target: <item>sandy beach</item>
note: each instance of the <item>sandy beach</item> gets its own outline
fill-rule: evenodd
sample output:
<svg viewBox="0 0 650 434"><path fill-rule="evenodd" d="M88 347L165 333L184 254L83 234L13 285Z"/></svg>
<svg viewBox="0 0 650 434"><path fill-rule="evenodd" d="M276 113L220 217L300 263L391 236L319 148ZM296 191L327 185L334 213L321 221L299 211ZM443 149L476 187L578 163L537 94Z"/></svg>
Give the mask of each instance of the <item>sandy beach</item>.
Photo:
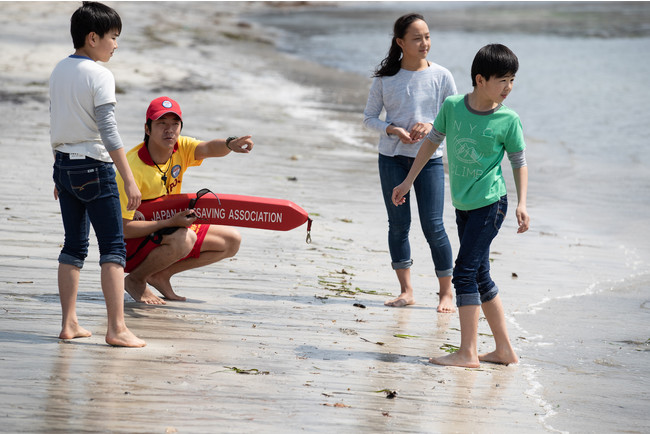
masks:
<svg viewBox="0 0 650 434"><path fill-rule="evenodd" d="M5 184L0 213L0 432L238 433L243 432L464 432L493 433L643 431L647 429L648 365L639 373L638 389L625 399L613 384L609 392L627 412L618 429L614 417L581 421L608 408L605 403L585 410L578 419L561 411L571 392L588 394L597 380L580 382L564 377L574 388L539 383L535 358L525 350L539 332L517 324L509 330L522 362L515 366L482 365L479 369L443 368L428 364L428 357L441 354L461 341L457 314L437 314L436 279L420 228L412 233L417 305L404 309L385 308L383 301L399 292L389 261L386 239L386 217L379 187L375 149L345 146L352 142L376 142L375 135L361 128L361 119L370 79L308 63L274 50L274 33L239 18L240 14L262 8L295 6L252 3L108 2L120 13L124 26L116 54L106 66L114 73L118 90L117 125L128 150L142 141L145 109L151 99L165 94L180 102L184 116L183 134L203 139L251 134L256 144L253 153L208 160L185 174L185 193L207 187L217 192L289 199L307 210L313 220L311 245L305 242L306 226L285 233L242 228L243 244L236 258L177 276L171 283L189 301L149 307L125 297L127 326L148 345L138 350L105 345L106 311L100 287L97 244L91 233L90 253L81 276L77 310L81 324L94 333L91 338L59 341L61 313L56 282L57 257L64 238L58 203L53 200L49 143L48 77L57 62L72 52L68 24L77 2L1 2L0 7L0 123L2 127L0 168ZM549 277L556 260L583 255L606 262L607 251L602 245L592 251L545 227L533 229L526 239L516 238L512 212L495 247L494 277L504 291L517 285L553 292L559 277ZM458 246L453 210L447 199L444 221L455 253ZM485 320L480 320L479 352L491 350L493 341ZM556 253L540 253L540 261L532 264L523 253L541 243ZM504 296L508 319L531 306L509 302ZM647 342L630 340L625 349L648 355ZM631 306L649 293L646 288L629 290ZM617 355L595 355L601 366L616 362ZM637 324L648 325L648 305L636 318Z"/></svg>

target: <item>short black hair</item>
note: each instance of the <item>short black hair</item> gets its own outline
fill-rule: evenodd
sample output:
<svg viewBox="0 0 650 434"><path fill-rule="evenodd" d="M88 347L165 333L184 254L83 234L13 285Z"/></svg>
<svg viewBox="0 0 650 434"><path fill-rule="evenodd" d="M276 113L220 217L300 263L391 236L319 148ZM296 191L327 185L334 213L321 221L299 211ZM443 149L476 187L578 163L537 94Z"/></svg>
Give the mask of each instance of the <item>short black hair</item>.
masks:
<svg viewBox="0 0 650 434"><path fill-rule="evenodd" d="M122 22L118 13L113 9L101 3L84 1L81 7L78 8L71 17L71 25L70 29L74 47L76 49L82 48L85 44L85 39L88 34L92 32L96 33L99 37L103 37L108 31L115 30L121 33L122 27Z"/></svg>
<svg viewBox="0 0 650 434"><path fill-rule="evenodd" d="M480 74L487 80L493 77L502 77L509 74L515 74L518 70L519 64L517 56L507 46L500 44L490 44L481 48L476 55L472 64L471 71L472 86L476 87L476 76Z"/></svg>

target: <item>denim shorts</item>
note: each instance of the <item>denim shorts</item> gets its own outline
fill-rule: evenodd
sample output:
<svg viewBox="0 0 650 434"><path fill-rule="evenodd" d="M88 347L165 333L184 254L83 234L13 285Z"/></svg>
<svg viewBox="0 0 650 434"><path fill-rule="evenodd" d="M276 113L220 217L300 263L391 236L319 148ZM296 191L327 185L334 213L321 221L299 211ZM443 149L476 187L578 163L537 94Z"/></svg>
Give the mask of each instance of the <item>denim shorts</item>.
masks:
<svg viewBox="0 0 650 434"><path fill-rule="evenodd" d="M115 263L124 267L126 257L119 192L112 163L103 162L87 157L80 159L71 159L69 154L57 152L53 169L53 178L58 194L65 234L64 244L58 259L60 263L82 268L88 252L90 225L92 225L98 240L100 256L99 264Z"/></svg>
<svg viewBox="0 0 650 434"><path fill-rule="evenodd" d="M496 236L505 218L507 210L507 196L503 195L496 203L477 209L468 211L456 210L456 218L460 245L454 269L452 281L456 291L457 306L472 305L479 305L493 299L498 293L498 288L491 278L489 255L491 243Z"/></svg>

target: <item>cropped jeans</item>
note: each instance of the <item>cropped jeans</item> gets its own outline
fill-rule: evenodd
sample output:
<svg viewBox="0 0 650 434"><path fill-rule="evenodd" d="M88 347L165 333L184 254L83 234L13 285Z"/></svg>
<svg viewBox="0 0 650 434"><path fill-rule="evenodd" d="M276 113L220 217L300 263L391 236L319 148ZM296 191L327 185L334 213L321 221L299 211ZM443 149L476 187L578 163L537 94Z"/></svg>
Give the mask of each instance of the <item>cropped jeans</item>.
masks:
<svg viewBox="0 0 650 434"><path fill-rule="evenodd" d="M444 194L444 170L442 158L436 158L428 161L414 182L414 189L417 200L418 212L422 229L429 246L434 264L437 277L444 277L451 276L453 268L451 246L443 222ZM391 157L379 154L378 165L384 201L387 210L389 227L388 234L388 241L393 270L411 268L412 262L409 235L411 221L410 192L405 196L406 202L398 207L392 203L392 196L393 188L401 183L406 177L414 161L414 158L402 156Z"/></svg>
<svg viewBox="0 0 650 434"><path fill-rule="evenodd" d="M456 302L458 307L468 305L480 305L493 299L498 293L498 288L491 278L489 255L491 242L496 236L504 220L507 210L507 196L503 195L496 203L477 209L468 211L456 210L456 219L460 244L459 250L454 269L452 282L456 291Z"/></svg>
<svg viewBox="0 0 650 434"><path fill-rule="evenodd" d="M99 264L114 263L125 267L126 252L123 233L121 209L113 165L87 157L83 159L70 159L69 154L57 152L53 169L53 178L58 194L65 234L64 244L58 259L60 263L82 268L88 252L90 223L92 225L98 240L100 256Z"/></svg>

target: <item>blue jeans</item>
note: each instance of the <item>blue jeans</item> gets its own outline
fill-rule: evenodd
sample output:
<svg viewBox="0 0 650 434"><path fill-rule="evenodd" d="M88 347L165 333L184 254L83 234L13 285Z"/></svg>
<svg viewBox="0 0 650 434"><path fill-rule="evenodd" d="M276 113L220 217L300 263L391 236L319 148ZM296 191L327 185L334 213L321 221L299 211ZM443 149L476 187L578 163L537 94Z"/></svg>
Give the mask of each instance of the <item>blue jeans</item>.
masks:
<svg viewBox="0 0 650 434"><path fill-rule="evenodd" d="M451 276L453 268L451 246L443 223L444 193L444 169L441 157L429 161L424 167L414 182L414 188L417 199L418 211L422 230L429 245L437 277ZM378 164L382 190L389 222L388 241L393 269L402 269L409 268L412 264L409 236L411 221L410 192L405 196L406 202L399 206L395 206L391 199L393 188L401 183L406 177L415 159L403 156L388 157L379 153Z"/></svg>
<svg viewBox="0 0 650 434"><path fill-rule="evenodd" d="M456 210L456 217L460 246L454 269L452 281L456 291L456 298L457 306L474 305L480 305L493 299L498 293L498 288L491 278L489 255L491 242L496 236L504 220L507 210L507 196L503 195L496 203L478 209L467 211Z"/></svg>
<svg viewBox="0 0 650 434"><path fill-rule="evenodd" d="M100 255L100 264L115 263L124 267L126 255L122 224L122 219L118 188L115 179L115 173L112 163L105 163L88 157L78 160L71 160L68 154L57 152L53 169L53 177L58 194L65 234L64 244L58 259L60 263L82 268L88 252L90 223L92 224L98 240Z"/></svg>

